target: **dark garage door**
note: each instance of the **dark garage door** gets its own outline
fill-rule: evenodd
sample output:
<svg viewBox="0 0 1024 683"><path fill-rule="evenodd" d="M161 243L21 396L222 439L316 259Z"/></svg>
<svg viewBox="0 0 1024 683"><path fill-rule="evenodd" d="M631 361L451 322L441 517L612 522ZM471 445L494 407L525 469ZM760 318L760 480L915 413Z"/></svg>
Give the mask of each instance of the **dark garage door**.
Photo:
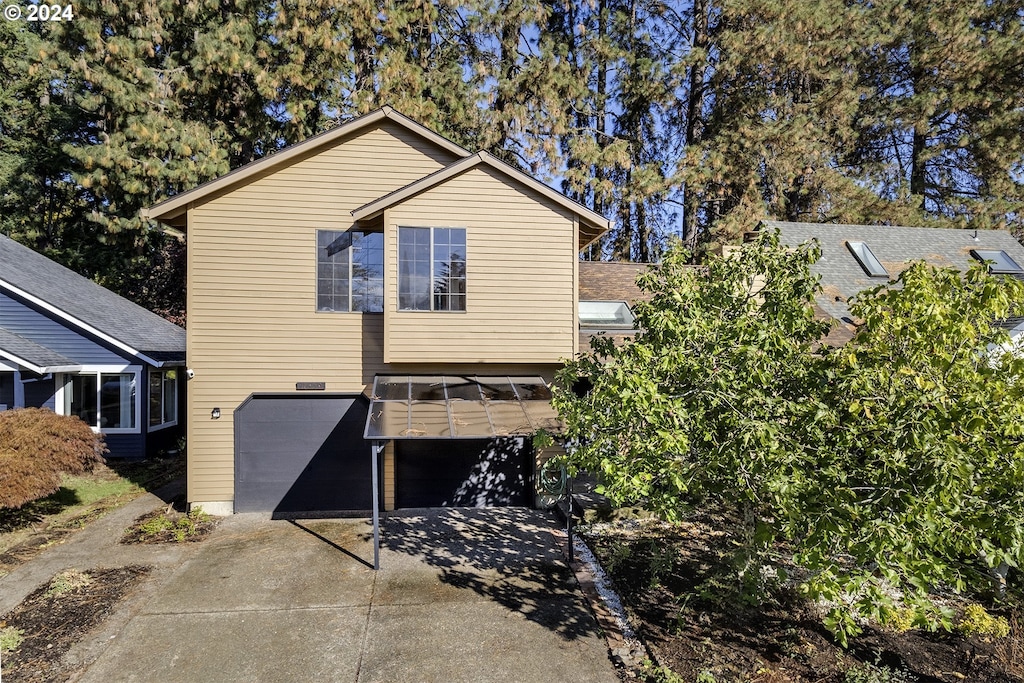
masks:
<svg viewBox="0 0 1024 683"><path fill-rule="evenodd" d="M396 508L457 506L461 507L528 506L532 503L532 450L524 438L480 440L459 439L443 440L421 439L396 440Z"/></svg>
<svg viewBox="0 0 1024 683"><path fill-rule="evenodd" d="M235 411L235 508L237 512L271 512L284 514L364 512L371 510L371 446L362 437L369 401L361 395L284 395L252 396Z"/></svg>

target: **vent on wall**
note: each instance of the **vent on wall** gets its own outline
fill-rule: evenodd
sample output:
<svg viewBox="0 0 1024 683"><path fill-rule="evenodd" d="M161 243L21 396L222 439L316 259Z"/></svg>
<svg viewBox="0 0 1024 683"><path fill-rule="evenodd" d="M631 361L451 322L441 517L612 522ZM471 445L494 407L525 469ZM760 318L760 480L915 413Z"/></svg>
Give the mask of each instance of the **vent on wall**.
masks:
<svg viewBox="0 0 1024 683"><path fill-rule="evenodd" d="M847 247L863 269L865 273L872 277L883 277L888 278L890 275L865 242L860 242L846 241Z"/></svg>
<svg viewBox="0 0 1024 683"><path fill-rule="evenodd" d="M997 274L1019 274L1024 273L1024 269L1019 265L1003 250L975 250L971 249L970 253L977 260L988 263L990 273Z"/></svg>

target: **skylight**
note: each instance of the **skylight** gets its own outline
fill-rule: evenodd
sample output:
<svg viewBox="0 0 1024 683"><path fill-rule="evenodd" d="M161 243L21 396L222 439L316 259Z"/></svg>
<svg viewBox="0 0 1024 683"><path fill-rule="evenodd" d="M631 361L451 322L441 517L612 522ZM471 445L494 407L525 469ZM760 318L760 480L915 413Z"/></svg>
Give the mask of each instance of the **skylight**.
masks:
<svg viewBox="0 0 1024 683"><path fill-rule="evenodd" d="M630 329L634 327L634 316L625 301L579 301L579 319L581 327L609 329L613 328Z"/></svg>
<svg viewBox="0 0 1024 683"><path fill-rule="evenodd" d="M847 241L846 245L865 272L867 274L872 277L889 277L889 273L875 256L871 250L865 242L859 242Z"/></svg>
<svg viewBox="0 0 1024 683"><path fill-rule="evenodd" d="M995 274L1017 274L1024 273L1024 269L1019 265L1003 250L971 250L970 252L973 257L983 262L988 262L989 272Z"/></svg>

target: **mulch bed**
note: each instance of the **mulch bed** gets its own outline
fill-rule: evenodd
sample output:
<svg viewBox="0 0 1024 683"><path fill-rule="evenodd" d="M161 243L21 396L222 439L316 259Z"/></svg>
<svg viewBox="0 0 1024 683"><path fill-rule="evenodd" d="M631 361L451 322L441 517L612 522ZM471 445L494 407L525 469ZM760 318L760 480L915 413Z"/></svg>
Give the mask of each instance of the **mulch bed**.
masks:
<svg viewBox="0 0 1024 683"><path fill-rule="evenodd" d="M184 496L178 496L167 506L138 517L126 531L120 540L121 544L153 544L195 542L205 539L217 524L217 519L206 515L189 515L185 510L186 505Z"/></svg>
<svg viewBox="0 0 1024 683"><path fill-rule="evenodd" d="M724 558L734 542L713 519L673 528L633 524L588 534L585 538L626 604L632 624L659 665L669 668L684 681L711 680L721 683L736 681L755 683L846 683L851 668L860 675L853 680L886 683L1024 683L1024 637L1009 613L1014 629L1009 638L987 641L983 638L914 630L898 633L869 628L843 649L822 626L819 612L791 590L778 589L761 605L745 603L722 580L729 575Z"/></svg>
<svg viewBox="0 0 1024 683"><path fill-rule="evenodd" d="M89 632L97 627L113 610L117 603L148 575L150 568L131 564L125 567L109 569L94 569L82 573L88 577L88 583L54 595L50 585L43 585L31 594L17 607L0 620L0 626L13 627L21 630L24 640L13 652L3 655L3 680L7 683L37 683L65 681L71 672L62 661L65 654Z"/></svg>

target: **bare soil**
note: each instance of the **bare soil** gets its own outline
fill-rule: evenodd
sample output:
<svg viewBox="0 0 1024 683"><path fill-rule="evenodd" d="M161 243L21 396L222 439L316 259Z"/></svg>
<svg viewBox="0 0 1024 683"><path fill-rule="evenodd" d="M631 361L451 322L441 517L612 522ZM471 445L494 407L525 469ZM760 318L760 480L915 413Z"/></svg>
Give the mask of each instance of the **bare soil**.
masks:
<svg viewBox="0 0 1024 683"><path fill-rule="evenodd" d="M42 683L64 681L72 671L63 662L63 658L70 648L103 621L113 610L115 606L140 581L149 573L148 567L133 565L114 569L94 569L82 573L88 580L65 591L54 591L51 584L43 585L31 594L17 607L0 620L0 627L11 627L21 630L24 641L12 652L4 655L2 679L8 683Z"/></svg>
<svg viewBox="0 0 1024 683"><path fill-rule="evenodd" d="M822 625L820 611L782 584L758 605L742 597L726 559L736 540L723 530L723 520L707 516L678 526L629 522L584 528L585 538L624 601L632 623L655 663L646 670L626 674L654 681L782 683L964 683L1021 683L1024 679L1024 631L1019 608L989 606L990 612L1009 618L1012 629L1009 638L993 639L914 630L898 633L869 626L843 649ZM665 668L680 678L674 680Z"/></svg>

